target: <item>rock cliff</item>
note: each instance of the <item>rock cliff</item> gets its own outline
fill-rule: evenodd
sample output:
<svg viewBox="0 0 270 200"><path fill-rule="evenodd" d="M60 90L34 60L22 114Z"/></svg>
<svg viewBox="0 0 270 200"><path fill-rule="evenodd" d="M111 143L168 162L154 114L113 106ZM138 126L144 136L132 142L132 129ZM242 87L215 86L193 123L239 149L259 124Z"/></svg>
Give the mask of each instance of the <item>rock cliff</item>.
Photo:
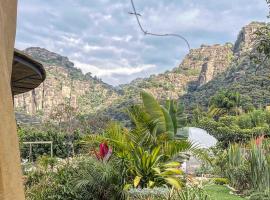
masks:
<svg viewBox="0 0 270 200"><path fill-rule="evenodd" d="M79 69L75 68L73 63L69 61L69 59L60 55L38 47L32 47L25 50L26 53L43 63L47 73L47 77L44 83L43 83L37 88L27 93L16 96L14 100L14 104L17 111L33 115L38 115L48 117L54 109L56 109L59 104L67 104L76 109L80 114L93 113L104 106L108 106L114 102L114 100L118 98L118 94L114 89L114 88L89 74L84 75Z"/></svg>
<svg viewBox="0 0 270 200"><path fill-rule="evenodd" d="M132 103L138 102L140 90L145 90L151 93L159 99L165 99L169 98L176 99L184 95L187 102L192 102L197 101L194 95L201 91L205 91L209 84L214 84L218 85L222 77L232 81L240 80L246 74L246 70L249 65L248 61L241 61L241 65L239 65L239 58L243 58L244 56L252 47L254 39L254 32L265 23L253 22L242 28L234 45L227 43L223 45L216 44L214 45L201 45L201 47L191 50L185 57L179 66L162 74L152 75L148 78L141 79L137 79L128 84L121 85L116 89L109 85L94 77L89 73L84 75L68 58L38 47L32 47L25 50L25 52L43 63L47 72L47 78L45 82L33 91L17 96L14 101L15 106L17 111L24 113L48 117L52 111L62 104L68 104L75 108L77 112L82 114L103 113L109 113L110 116L121 116L116 113L118 113ZM234 70L237 65L241 66ZM209 92L204 93L209 96ZM214 88L212 92L217 91Z"/></svg>
<svg viewBox="0 0 270 200"><path fill-rule="evenodd" d="M210 99L213 95L220 90L228 90L238 92L242 95L243 100L246 103L250 102L254 105L259 107L266 106L270 105L270 94L269 90L270 82L270 65L269 61L265 61L263 65L258 69L258 64L252 61L251 56L255 52L254 49L255 42L257 37L255 33L258 29L267 24L256 22L252 22L246 26L242 28L234 45L233 51L232 60L229 67L210 81L204 84L196 90L188 93L181 97L181 101L185 103L186 106L190 111L192 107L199 105L204 108L208 108ZM204 71L205 66L204 66L201 73Z"/></svg>

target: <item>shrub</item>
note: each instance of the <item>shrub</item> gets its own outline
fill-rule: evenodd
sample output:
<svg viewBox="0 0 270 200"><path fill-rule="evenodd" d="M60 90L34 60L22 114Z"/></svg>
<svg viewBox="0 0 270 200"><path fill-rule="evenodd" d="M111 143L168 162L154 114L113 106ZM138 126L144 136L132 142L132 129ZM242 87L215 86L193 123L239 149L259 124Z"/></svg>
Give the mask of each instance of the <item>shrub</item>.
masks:
<svg viewBox="0 0 270 200"><path fill-rule="evenodd" d="M229 180L226 178L214 178L213 181L215 184L220 185L225 185L229 183Z"/></svg>
<svg viewBox="0 0 270 200"><path fill-rule="evenodd" d="M201 188L197 187L185 187L185 188L177 192L176 195L173 195L174 198L172 199L179 200L209 200L211 199L209 195Z"/></svg>
<svg viewBox="0 0 270 200"><path fill-rule="evenodd" d="M25 159L29 158L29 146L24 145L23 142L44 141L52 141L53 143L53 155L57 157L64 158L68 157L71 151L71 147L68 141L70 140L70 136L66 133L60 132L56 129L50 128L46 130L41 130L33 128L19 128L18 133L19 134L20 146L21 157ZM50 145L45 144L36 144L32 146L32 158L30 159L36 160L38 156L46 155L50 155ZM80 150L80 146L75 142L81 139L81 137L80 133L75 131L73 135L72 136L74 152L78 152Z"/></svg>
<svg viewBox="0 0 270 200"><path fill-rule="evenodd" d="M30 173L26 182L27 184L26 195L28 200L95 200L99 199L106 200L119 200L124 199L125 195L122 185L122 177L120 172L112 161L105 163L92 158L82 157L84 158L76 158L68 163L58 166L52 171L41 172L39 171Z"/></svg>
<svg viewBox="0 0 270 200"><path fill-rule="evenodd" d="M210 198L203 189L198 187L193 186L189 186L183 188L179 190L172 190L168 188L162 188L164 187L158 188L158 187L151 189L146 188L142 189L132 189L128 191L130 200L210 200Z"/></svg>
<svg viewBox="0 0 270 200"><path fill-rule="evenodd" d="M163 187L154 187L156 188L148 189L150 188L136 189L132 189L128 191L128 196L130 199L131 200L143 200L147 199L152 200L161 200L165 199L170 196L170 189Z"/></svg>

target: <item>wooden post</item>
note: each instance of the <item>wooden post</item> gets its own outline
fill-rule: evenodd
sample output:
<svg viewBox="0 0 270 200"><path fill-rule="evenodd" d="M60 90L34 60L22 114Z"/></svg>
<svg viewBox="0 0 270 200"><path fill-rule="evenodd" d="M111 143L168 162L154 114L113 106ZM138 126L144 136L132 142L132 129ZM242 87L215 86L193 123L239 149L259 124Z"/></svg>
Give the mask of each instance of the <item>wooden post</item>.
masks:
<svg viewBox="0 0 270 200"><path fill-rule="evenodd" d="M14 46L16 27L17 0L0 0L0 200L24 200L24 193L22 181L22 176L20 162L19 150L19 146L16 128L15 115L14 115L12 95L10 81L11 83L12 63L13 56L14 50Z"/></svg>

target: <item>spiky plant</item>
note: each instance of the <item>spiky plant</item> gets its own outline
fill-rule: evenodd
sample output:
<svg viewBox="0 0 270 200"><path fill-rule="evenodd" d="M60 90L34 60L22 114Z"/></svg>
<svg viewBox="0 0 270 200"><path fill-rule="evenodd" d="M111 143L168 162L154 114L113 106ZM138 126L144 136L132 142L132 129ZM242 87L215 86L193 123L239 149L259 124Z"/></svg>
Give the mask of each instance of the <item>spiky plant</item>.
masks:
<svg viewBox="0 0 270 200"><path fill-rule="evenodd" d="M263 147L263 146L262 142L258 142L258 138L256 141L252 141L251 143L251 147L249 156L251 175L251 181L252 187L255 191L262 192L268 195L269 199L270 197L270 162L269 156Z"/></svg>
<svg viewBox="0 0 270 200"><path fill-rule="evenodd" d="M118 200L125 199L125 193L123 189L123 184L121 175L117 166L111 161L107 163L91 159L86 162L79 163L81 169L77 173L75 177L75 187L77 191L79 191L81 200Z"/></svg>

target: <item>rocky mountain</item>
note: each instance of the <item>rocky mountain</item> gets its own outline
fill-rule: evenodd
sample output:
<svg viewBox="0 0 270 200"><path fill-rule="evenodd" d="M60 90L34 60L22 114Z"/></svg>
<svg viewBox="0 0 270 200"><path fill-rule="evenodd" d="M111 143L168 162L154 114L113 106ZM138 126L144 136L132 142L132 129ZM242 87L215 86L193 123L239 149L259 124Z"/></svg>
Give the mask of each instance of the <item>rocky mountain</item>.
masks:
<svg viewBox="0 0 270 200"><path fill-rule="evenodd" d="M265 23L252 22L248 25L242 28L234 45L233 52L233 58L231 63L229 67L225 71L214 78L209 82L196 89L195 91L192 91L184 95L180 99L180 101L183 101L189 110L193 107L197 105L207 108L211 97L221 90L226 90L238 92L241 94L245 102L250 102L256 106L266 106L270 104L270 63L266 62L261 66L251 61L251 53L254 49L254 45L256 34L254 34L259 28L265 25Z"/></svg>
<svg viewBox="0 0 270 200"><path fill-rule="evenodd" d="M130 105L139 102L139 96L141 89L151 93L160 100L173 99L177 99L190 91L194 91L199 87L217 76L228 68L232 60L233 56L232 50L233 44L228 43L224 45L215 44L217 45L203 45L199 48L191 50L185 57L179 66L170 71L168 71L162 74L152 75L148 78L141 79L137 79L128 84L119 86L122 88L124 95L120 97L118 101L104 111L111 118L119 120L125 120L126 116L124 113L124 109Z"/></svg>
<svg viewBox="0 0 270 200"><path fill-rule="evenodd" d="M203 45L196 49L192 49L185 57L179 66L162 74L152 75L148 78L141 79L137 79L128 84L121 85L116 89L89 74L82 74L81 70L77 69L69 59L60 55L38 47L32 47L25 50L25 52L43 63L47 72L47 78L45 82L36 89L28 93L17 96L14 101L17 111L34 115L38 114L47 117L58 106L65 103L69 103L72 107L76 108L78 112L84 114L103 113L110 116L111 118L121 120L125 118L122 111L131 104L139 101L139 94L141 90L146 90L161 100L169 98L177 99L179 98L185 103L188 108L195 104L200 104L206 107L210 97L220 89L225 88L235 90L239 90L248 96L251 90L253 90L254 96L249 97L254 99L257 95L255 93L262 93L261 88L257 85L263 85L263 91L267 94L265 87L270 87L269 71L261 71L261 76L254 75L254 66L251 65L248 55L252 48L254 40L254 33L263 23L252 22L241 30L235 44L227 43L223 45L218 44L212 45Z"/></svg>
<svg viewBox="0 0 270 200"><path fill-rule="evenodd" d="M39 47L32 47L24 50L24 52L41 62L44 66L47 74L46 80L37 88L27 93L16 96L14 100L16 111L32 115L36 115L47 118L59 105L67 104L76 109L77 113L86 114L93 113L100 109L111 105L118 97L118 92L111 86L103 82L97 78L93 77L89 73L84 75L80 69L75 68L73 63L68 58Z"/></svg>

